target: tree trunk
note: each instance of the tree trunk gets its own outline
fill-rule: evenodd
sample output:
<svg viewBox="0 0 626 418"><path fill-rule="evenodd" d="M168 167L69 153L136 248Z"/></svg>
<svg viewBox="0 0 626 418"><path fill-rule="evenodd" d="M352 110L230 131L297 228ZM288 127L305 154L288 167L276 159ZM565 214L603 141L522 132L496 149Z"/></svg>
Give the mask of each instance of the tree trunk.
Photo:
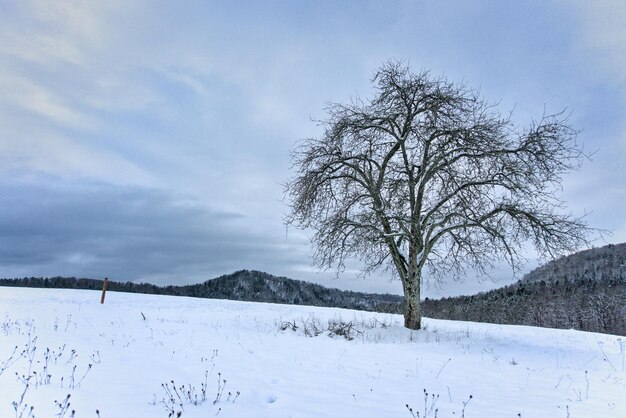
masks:
<svg viewBox="0 0 626 418"><path fill-rule="evenodd" d="M405 327L410 329L417 330L421 328L421 317L420 294L420 279L419 275L414 273L411 277L403 278L404 296L405 305L404 308Z"/></svg>

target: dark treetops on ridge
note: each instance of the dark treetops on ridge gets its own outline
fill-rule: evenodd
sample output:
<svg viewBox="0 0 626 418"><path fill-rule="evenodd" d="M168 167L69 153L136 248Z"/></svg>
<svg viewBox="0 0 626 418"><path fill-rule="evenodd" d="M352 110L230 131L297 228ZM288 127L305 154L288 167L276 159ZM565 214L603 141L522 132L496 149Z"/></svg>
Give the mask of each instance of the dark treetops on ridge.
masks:
<svg viewBox="0 0 626 418"><path fill-rule="evenodd" d="M622 335L626 335L626 242L579 252L553 261L532 271L515 284L475 295L445 298L437 300L427 299L423 302L425 316L433 318L538 326L582 330ZM399 296L361 293L326 288L320 285L271 275L263 272L243 270L194 285L161 287L145 283L120 282L110 281L108 289L114 291L279 303L336 307L394 313L402 313L403 298ZM0 279L0 286L13 286L88 289L98 290L102 288L102 280L57 277L49 278L32 278Z"/></svg>

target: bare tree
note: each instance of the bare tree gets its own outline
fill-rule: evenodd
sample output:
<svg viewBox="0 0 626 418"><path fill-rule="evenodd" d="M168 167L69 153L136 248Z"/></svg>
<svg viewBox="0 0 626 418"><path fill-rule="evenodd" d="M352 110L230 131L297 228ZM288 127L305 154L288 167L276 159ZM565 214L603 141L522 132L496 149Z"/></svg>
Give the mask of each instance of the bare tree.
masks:
<svg viewBox="0 0 626 418"><path fill-rule="evenodd" d="M401 278L405 299L405 327L418 330L421 324L420 289L424 272L434 279L460 278L468 267L485 273L499 260L506 259L514 269L523 261L521 250L526 243L532 243L540 253L553 257L575 249L586 242L587 227L582 220L563 213L564 204L555 194L560 188L563 174L579 167L584 156L575 142L576 131L569 126L563 113L544 117L525 128L518 128L508 115L503 117L475 91L423 72L414 75L402 62L387 62L373 76L374 97L367 101L356 99L348 104L330 103L326 109L328 118L320 123L325 127L322 137L303 140L293 151L292 161L295 177L285 185L291 208L287 223L314 230L315 263L326 269L336 265L341 271L347 258L355 257L363 261L363 272L368 273L382 267L390 268Z"/></svg>

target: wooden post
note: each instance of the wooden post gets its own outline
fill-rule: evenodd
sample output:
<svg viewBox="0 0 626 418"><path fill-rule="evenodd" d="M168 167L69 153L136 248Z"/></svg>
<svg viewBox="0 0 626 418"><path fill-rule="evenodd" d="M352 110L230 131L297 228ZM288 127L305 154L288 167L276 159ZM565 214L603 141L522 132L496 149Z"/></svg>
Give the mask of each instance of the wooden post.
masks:
<svg viewBox="0 0 626 418"><path fill-rule="evenodd" d="M105 278L103 284L102 294L101 299L101 304L104 304L106 291L107 290L108 282L108 278Z"/></svg>

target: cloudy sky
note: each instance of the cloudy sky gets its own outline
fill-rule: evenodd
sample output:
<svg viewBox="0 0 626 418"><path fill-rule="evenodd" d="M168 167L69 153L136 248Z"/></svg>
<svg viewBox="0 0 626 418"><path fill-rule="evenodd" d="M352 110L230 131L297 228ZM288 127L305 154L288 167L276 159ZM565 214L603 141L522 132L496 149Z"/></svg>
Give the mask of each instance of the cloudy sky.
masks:
<svg viewBox="0 0 626 418"><path fill-rule="evenodd" d="M286 230L281 219L287 210L282 185L290 177L289 152L297 140L321 133L312 119L324 119L324 103L347 101L353 95L369 96L372 71L389 58L406 59L414 70L426 69L478 89L505 112L515 109L514 119L523 124L545 112L572 110L571 123L581 131L578 139L594 157L564 181L564 197L575 215L587 214L589 225L614 232L595 244L626 242L626 3L619 1L343 1L219 1L0 1L0 277L68 275L179 284L194 283L247 267L345 289L400 293L401 285L382 274L354 281L351 270L335 280L333 272L320 272L311 266L307 232ZM498 272L499 281L452 283L425 292L432 296L462 293L507 284L511 274Z"/></svg>

